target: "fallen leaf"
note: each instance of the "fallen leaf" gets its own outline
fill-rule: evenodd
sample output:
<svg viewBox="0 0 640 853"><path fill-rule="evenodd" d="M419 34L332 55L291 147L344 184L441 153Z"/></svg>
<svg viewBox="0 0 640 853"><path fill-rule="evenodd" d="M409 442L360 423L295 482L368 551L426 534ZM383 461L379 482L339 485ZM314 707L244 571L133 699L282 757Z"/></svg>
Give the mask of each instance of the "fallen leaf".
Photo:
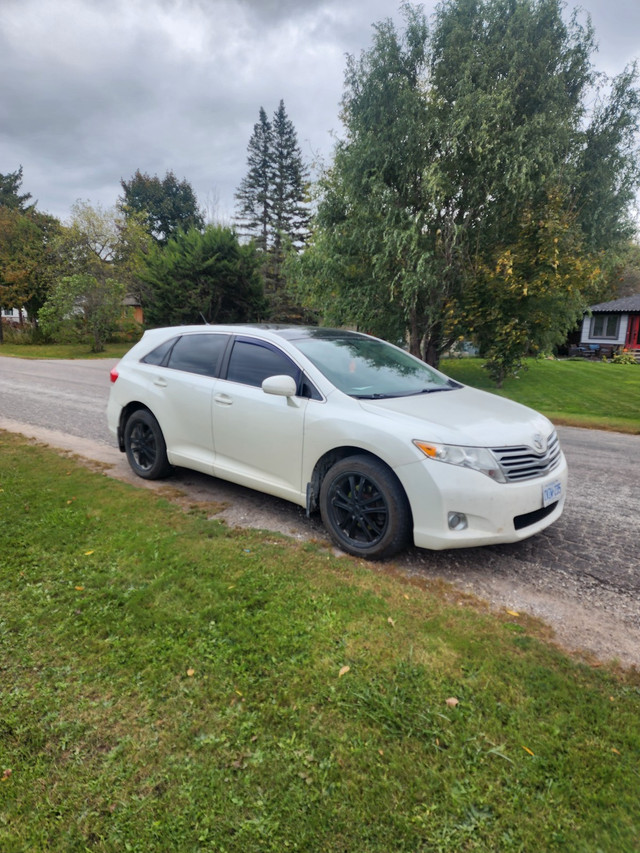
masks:
<svg viewBox="0 0 640 853"><path fill-rule="evenodd" d="M459 705L459 701L456 697L451 697L446 700L446 702L447 706L451 707L455 707Z"/></svg>
<svg viewBox="0 0 640 853"><path fill-rule="evenodd" d="M346 665L340 669L338 676L339 678L341 677L350 671L350 666Z"/></svg>
<svg viewBox="0 0 640 853"><path fill-rule="evenodd" d="M527 747L523 745L522 746L523 750L524 750L529 754L533 756L535 755L535 753Z"/></svg>
<svg viewBox="0 0 640 853"><path fill-rule="evenodd" d="M393 627L395 627L395 621L390 617L388 617L388 623Z"/></svg>
<svg viewBox="0 0 640 853"><path fill-rule="evenodd" d="M611 751L616 754L619 755L621 755L621 753L615 748L611 748Z"/></svg>
<svg viewBox="0 0 640 853"><path fill-rule="evenodd" d="M1 781L7 781L11 775L12 774L12 770L8 768L3 771L3 773L1 779Z"/></svg>
<svg viewBox="0 0 640 853"><path fill-rule="evenodd" d="M195 673L195 671L193 668L189 668L188 670L187 668L187 676L189 677L193 677Z"/></svg>
<svg viewBox="0 0 640 853"><path fill-rule="evenodd" d="M85 554L83 555L87 556L92 555L94 552L94 550L90 550L83 553Z"/></svg>
<svg viewBox="0 0 640 853"><path fill-rule="evenodd" d="M506 612L510 615L514 616L518 616L520 615L519 612L512 610L507 610Z"/></svg>
<svg viewBox="0 0 640 853"><path fill-rule="evenodd" d="M84 591L84 586L78 585L76 587L75 585L75 590L78 591Z"/></svg>

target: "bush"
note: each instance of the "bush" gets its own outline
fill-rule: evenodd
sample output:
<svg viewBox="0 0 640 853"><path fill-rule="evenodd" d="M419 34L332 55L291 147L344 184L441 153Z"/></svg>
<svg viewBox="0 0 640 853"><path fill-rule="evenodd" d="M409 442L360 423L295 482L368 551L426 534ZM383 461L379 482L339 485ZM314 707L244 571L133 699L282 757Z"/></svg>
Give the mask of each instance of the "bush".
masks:
<svg viewBox="0 0 640 853"><path fill-rule="evenodd" d="M17 325L13 323L8 323L2 322L2 335L4 342L14 344L30 344L34 343L37 336L37 330L29 322L22 325Z"/></svg>
<svg viewBox="0 0 640 853"><path fill-rule="evenodd" d="M626 349L624 349L613 354L611 358L611 362L617 364L637 364L634 353Z"/></svg>

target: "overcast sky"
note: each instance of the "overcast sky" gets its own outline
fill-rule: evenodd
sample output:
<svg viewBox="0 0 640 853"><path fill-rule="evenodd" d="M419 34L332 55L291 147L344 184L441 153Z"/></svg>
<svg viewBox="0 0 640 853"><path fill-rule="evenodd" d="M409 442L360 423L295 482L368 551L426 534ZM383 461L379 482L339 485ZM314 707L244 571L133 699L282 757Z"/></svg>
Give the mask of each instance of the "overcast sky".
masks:
<svg viewBox="0 0 640 853"><path fill-rule="evenodd" d="M0 173L6 174L23 165L23 189L38 200L38 209L66 220L77 198L110 208L121 194L120 178L130 178L136 170L163 177L168 169L191 183L201 205L217 218L230 222L234 209L234 192L246 171L247 144L261 105L271 117L282 98L306 160L331 156L332 132L340 132L339 110L346 56L370 47L372 24L387 17L399 18L397 0L0 0ZM640 55L640 0L568 0L569 11L579 5L591 15L600 49L595 60L598 69L614 75ZM425 0L424 9L430 14L436 0Z"/></svg>

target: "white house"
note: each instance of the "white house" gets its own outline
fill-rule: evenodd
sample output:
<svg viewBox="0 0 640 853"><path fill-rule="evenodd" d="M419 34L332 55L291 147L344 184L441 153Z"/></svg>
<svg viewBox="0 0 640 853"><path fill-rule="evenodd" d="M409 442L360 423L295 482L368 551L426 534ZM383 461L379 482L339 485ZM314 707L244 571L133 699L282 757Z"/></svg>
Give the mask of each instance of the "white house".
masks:
<svg viewBox="0 0 640 853"><path fill-rule="evenodd" d="M6 309L2 308L0 312L1 319L6 323L14 325L20 325L27 320L27 314L25 309L10 308Z"/></svg>
<svg viewBox="0 0 640 853"><path fill-rule="evenodd" d="M591 306L583 321L580 345L581 350L590 352L595 355L604 355L623 348L640 352L640 293L623 298Z"/></svg>

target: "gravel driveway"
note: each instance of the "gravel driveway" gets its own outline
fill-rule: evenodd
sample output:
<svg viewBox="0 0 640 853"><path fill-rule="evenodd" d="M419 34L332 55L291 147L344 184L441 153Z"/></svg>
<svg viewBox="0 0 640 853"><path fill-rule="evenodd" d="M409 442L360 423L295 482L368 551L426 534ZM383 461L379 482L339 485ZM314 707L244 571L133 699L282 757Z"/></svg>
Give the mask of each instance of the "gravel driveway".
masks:
<svg viewBox="0 0 640 853"><path fill-rule="evenodd" d="M412 549L389 564L377 564L376 570L398 570L413 576L449 581L455 589L481 597L493 607L525 612L541 618L553 628L558 644L603 660L617 659L623 666L640 666L640 436L559 427L558 432L569 463L570 474L569 493L563 518L544 533L518 544L436 552ZM35 361L0 358L0 429L17 432L88 459L108 464L108 474L147 488L163 488L163 484L149 484L134 477L106 430L104 412L108 391L108 374L113 361ZM331 547L317 518L307 519L301 509L286 502L180 468L170 482L189 499L221 503L225 508L217 515L229 525L262 528L302 539L313 538Z"/></svg>

